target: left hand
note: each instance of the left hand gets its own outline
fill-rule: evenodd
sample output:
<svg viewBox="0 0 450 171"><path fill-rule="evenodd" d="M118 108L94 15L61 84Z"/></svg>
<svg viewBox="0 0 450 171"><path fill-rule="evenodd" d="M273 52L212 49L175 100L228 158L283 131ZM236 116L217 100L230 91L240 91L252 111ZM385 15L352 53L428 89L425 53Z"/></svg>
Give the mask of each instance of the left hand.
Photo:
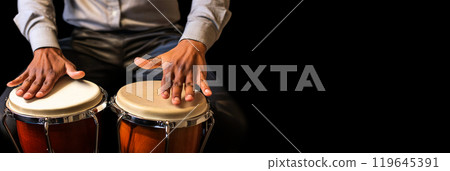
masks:
<svg viewBox="0 0 450 171"><path fill-rule="evenodd" d="M163 89L161 95L164 99L168 99L172 92L172 104L177 105L181 104L181 94L184 84L185 94L185 100L190 101L194 100L194 84L193 80L194 76L193 69L193 65L206 65L205 55L206 53L206 47L203 43L193 40L182 40L176 47L169 51L154 58L148 60L139 57L135 58L134 63L138 66L145 69L152 69L163 66L163 78L161 82L161 86ZM205 96L211 96L212 93L206 81L206 71L200 72L194 77L201 79L196 81Z"/></svg>

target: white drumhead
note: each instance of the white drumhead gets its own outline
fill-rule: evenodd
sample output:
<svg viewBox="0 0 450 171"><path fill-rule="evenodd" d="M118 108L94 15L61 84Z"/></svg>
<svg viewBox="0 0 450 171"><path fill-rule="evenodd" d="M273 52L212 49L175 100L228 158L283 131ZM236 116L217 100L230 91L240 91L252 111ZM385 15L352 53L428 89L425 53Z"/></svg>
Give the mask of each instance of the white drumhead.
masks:
<svg viewBox="0 0 450 171"><path fill-rule="evenodd" d="M157 121L177 121L185 119L189 119L204 114L209 110L209 106L204 96L198 91L195 92L195 100L188 102L184 100L184 89L182 92L180 105L172 105L170 96L168 99L163 99L158 93L161 83L160 81L142 81L126 85L119 90L116 96L116 102L118 106L135 116L143 119Z"/></svg>
<svg viewBox="0 0 450 171"><path fill-rule="evenodd" d="M57 118L69 116L82 112L94 107L101 102L103 95L100 88L95 84L89 81L83 80L74 80L67 76L64 76L59 79L50 93L44 97L39 99L35 98L28 100L26 100L21 97L16 95L16 91L20 88L18 87L12 90L7 103L7 107L14 112L19 114L37 118L42 117Z"/></svg>

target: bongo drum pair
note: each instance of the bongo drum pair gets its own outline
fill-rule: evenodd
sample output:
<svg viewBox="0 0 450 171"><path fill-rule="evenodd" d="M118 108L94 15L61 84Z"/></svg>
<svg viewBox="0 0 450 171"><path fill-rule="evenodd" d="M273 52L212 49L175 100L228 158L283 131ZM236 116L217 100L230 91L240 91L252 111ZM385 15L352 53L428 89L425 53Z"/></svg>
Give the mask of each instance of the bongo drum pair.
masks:
<svg viewBox="0 0 450 171"><path fill-rule="evenodd" d="M6 123L7 116L16 119L17 133L22 152L98 152L100 122L98 118L105 114L104 110L108 105L106 92L102 88L91 82L84 80L73 80L68 77L62 77L55 85L52 91L45 98L26 100L15 95L18 88L14 89L6 101L6 107L3 119L3 125L6 129L11 139L19 152L19 145L14 139ZM117 132L118 136L119 152L202 152L214 124L213 113L206 98L200 92L195 92L195 100L191 102L184 101L178 106L172 105L169 99L162 99L157 93L160 86L160 81L145 81L129 84L121 88L109 103L111 109L118 115L117 130L105 130ZM184 99L184 91L181 98Z"/></svg>

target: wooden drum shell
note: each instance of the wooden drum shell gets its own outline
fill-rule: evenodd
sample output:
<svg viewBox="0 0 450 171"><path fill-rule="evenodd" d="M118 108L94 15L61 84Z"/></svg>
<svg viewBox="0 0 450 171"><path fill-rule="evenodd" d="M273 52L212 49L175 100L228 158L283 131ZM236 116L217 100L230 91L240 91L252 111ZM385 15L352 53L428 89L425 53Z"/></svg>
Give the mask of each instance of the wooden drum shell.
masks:
<svg viewBox="0 0 450 171"><path fill-rule="evenodd" d="M52 148L54 152L63 153L90 153L95 152L96 138L96 126L93 118L88 118L78 121L69 123L49 125L49 133L50 141ZM16 120L17 133L19 138L20 145L23 152L28 153L47 153L48 151L47 142L44 127L44 125L40 124L31 124ZM99 120L102 112L96 114Z"/></svg>
<svg viewBox="0 0 450 171"><path fill-rule="evenodd" d="M166 134L164 128L157 128L145 126L138 125L127 121L123 119L120 124L119 133L120 136L121 152L136 153L146 153L150 152L157 153L161 153L165 152L165 148L166 144L164 139ZM176 128L169 136L169 148L168 152L175 153L193 153L200 152L201 144L205 136L203 132L204 128L205 122L193 126L180 128Z"/></svg>

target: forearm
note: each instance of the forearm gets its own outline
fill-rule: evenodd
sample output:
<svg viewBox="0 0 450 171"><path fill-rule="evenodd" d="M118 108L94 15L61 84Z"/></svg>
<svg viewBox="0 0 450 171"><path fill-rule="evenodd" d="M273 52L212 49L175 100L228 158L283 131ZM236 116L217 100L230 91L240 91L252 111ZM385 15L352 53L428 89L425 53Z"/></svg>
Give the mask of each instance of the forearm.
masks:
<svg viewBox="0 0 450 171"><path fill-rule="evenodd" d="M181 39L190 39L198 41L203 43L209 49L219 37L223 29L228 22L231 16L231 12L229 10L229 0L192 0L192 6L191 11L189 15L185 30Z"/></svg>
<svg viewBox="0 0 450 171"><path fill-rule="evenodd" d="M30 43L33 51L39 48L44 47L51 47L60 48L57 39L57 32L55 16L54 8L52 0L18 0L18 14L15 16L14 21L22 34Z"/></svg>

